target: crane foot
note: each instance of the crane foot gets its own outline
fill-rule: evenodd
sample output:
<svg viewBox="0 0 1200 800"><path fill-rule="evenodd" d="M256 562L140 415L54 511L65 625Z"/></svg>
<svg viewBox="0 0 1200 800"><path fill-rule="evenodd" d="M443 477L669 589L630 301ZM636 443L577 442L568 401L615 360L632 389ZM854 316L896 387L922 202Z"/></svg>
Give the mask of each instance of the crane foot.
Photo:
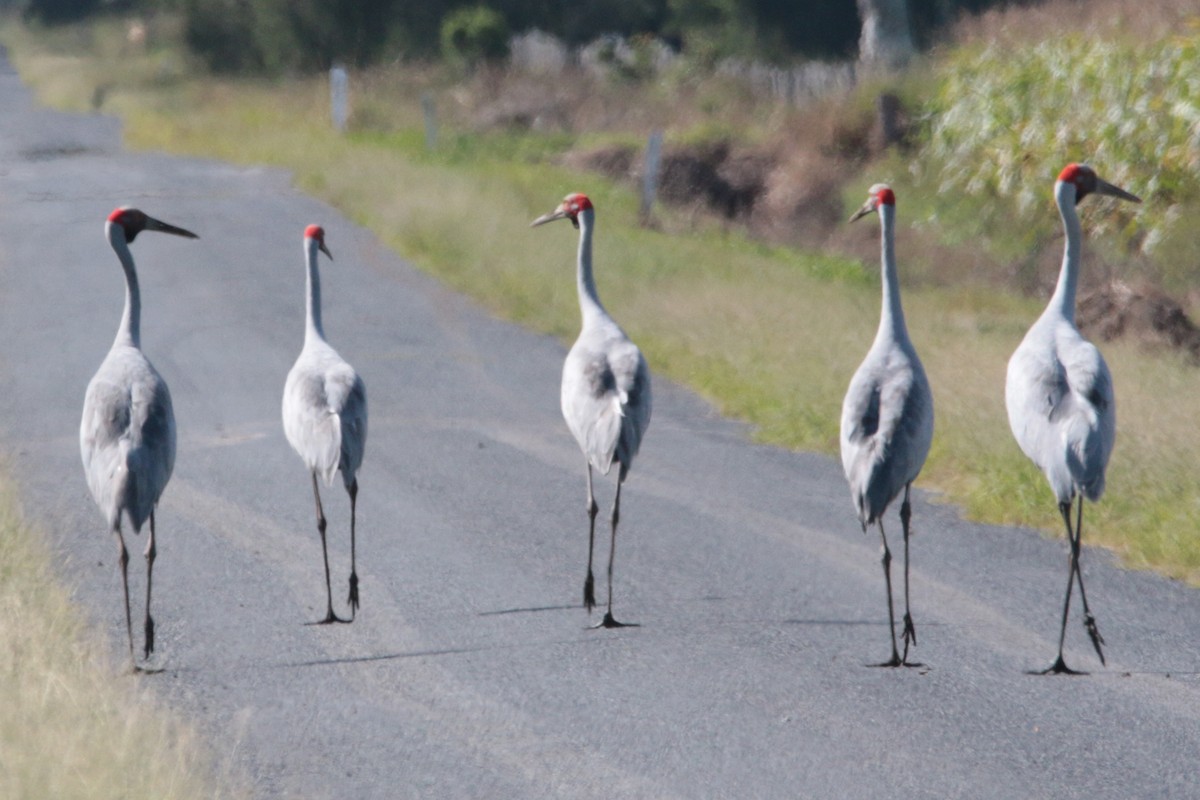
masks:
<svg viewBox="0 0 1200 800"><path fill-rule="evenodd" d="M144 658L149 658L154 651L154 639L155 625L152 617L147 615L145 620L144 631Z"/></svg>
<svg viewBox="0 0 1200 800"><path fill-rule="evenodd" d="M341 623L348 624L352 622L352 619L346 619L339 617L330 609L329 609L325 618L321 620L305 623L307 625L323 625L335 623Z"/></svg>
<svg viewBox="0 0 1200 800"><path fill-rule="evenodd" d="M1089 613L1085 615L1084 624L1094 647L1102 664L1106 666L1105 658L1101 648L1105 641L1099 632L1093 615Z"/></svg>
<svg viewBox="0 0 1200 800"><path fill-rule="evenodd" d="M640 625L635 623L625 623L617 621L609 610L605 615L601 622L591 626L592 629L607 628L640 627Z"/></svg>
<svg viewBox="0 0 1200 800"><path fill-rule="evenodd" d="M1075 670L1068 667L1061 653L1053 664L1044 670L1028 673L1030 674L1047 675L1054 674L1077 675L1086 675L1088 673Z"/></svg>
<svg viewBox="0 0 1200 800"><path fill-rule="evenodd" d="M917 668L924 668L926 665L922 662L908 661L906 657L901 657L900 654L894 651L892 656L888 661L866 665L875 668L896 668L900 667Z"/></svg>
<svg viewBox="0 0 1200 800"><path fill-rule="evenodd" d="M915 627L910 614L906 612L903 618L903 629L902 638L906 654L910 645L914 647L917 645L917 639L915 631Z"/></svg>
<svg viewBox="0 0 1200 800"><path fill-rule="evenodd" d="M594 577L590 570L586 578L583 593L583 603L586 610L590 613L596 605L594 589Z"/></svg>
<svg viewBox="0 0 1200 800"><path fill-rule="evenodd" d="M349 579L349 590L348 601L351 611L351 618L353 619L355 613L359 607L358 586L358 579L356 573L352 572Z"/></svg>

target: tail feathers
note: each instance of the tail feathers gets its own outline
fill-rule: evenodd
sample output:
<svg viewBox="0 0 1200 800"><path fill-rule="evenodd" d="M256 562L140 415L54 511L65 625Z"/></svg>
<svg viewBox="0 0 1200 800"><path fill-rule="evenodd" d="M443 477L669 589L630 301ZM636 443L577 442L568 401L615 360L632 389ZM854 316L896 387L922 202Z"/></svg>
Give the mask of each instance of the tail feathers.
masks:
<svg viewBox="0 0 1200 800"><path fill-rule="evenodd" d="M1090 500L1098 500L1104 492L1106 480L1107 453L1104 452L1104 437L1094 412L1088 407L1088 413L1077 414L1063 430L1063 442L1066 452L1066 463L1073 487Z"/></svg>

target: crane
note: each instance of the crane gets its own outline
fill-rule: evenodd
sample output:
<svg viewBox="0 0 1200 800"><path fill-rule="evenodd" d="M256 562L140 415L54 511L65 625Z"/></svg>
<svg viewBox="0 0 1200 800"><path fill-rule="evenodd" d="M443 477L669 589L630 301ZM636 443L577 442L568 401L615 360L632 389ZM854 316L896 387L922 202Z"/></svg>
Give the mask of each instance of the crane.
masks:
<svg viewBox="0 0 1200 800"><path fill-rule="evenodd" d="M1055 495L1066 529L1070 550L1068 583L1063 608L1057 660L1042 674L1079 674L1065 664L1063 650L1073 586L1077 578L1084 612L1084 626L1101 661L1104 665L1103 640L1089 609L1079 564L1083 499L1098 500L1105 489L1105 471L1113 447L1115 431L1115 408L1111 374L1099 350L1082 336L1075 325L1075 297L1079 278L1082 231L1075 205L1090 193L1105 195L1136 203L1141 199L1101 179L1087 164L1070 164L1062 170L1055 185L1055 198L1066 234L1064 256L1056 288L1045 311L1031 327L1009 361L1006 382L1006 404L1011 430L1024 453L1043 471ZM1074 527L1071 521L1072 504L1079 498Z"/></svg>
<svg viewBox="0 0 1200 800"><path fill-rule="evenodd" d="M850 219L851 223L873 212L879 214L881 230L882 304L878 333L865 358L853 376L843 403L840 434L841 458L857 514L864 533L869 525L877 524L882 540L882 563L886 586L892 651L890 659L877 666L920 666L907 660L909 647L917 642L909 605L910 488L923 466L931 445L934 424L933 397L924 370L907 332L901 301L894 250L895 194L886 184L872 185L867 201ZM883 524L884 511L903 489L904 497L900 511L904 543L904 580L903 655L897 650L890 566L891 556Z"/></svg>
<svg viewBox="0 0 1200 800"><path fill-rule="evenodd" d="M156 231L195 239L197 234L157 220L134 208L119 207L108 216L104 234L123 267L126 284L124 309L114 342L86 389L80 429L80 451L88 487L117 542L131 663L135 672L140 670L134 655L127 569L129 558L122 531L123 514L137 535L148 519L149 535L144 553L147 567L143 657L148 660L154 649L154 622L150 612L153 565L156 557L155 507L171 475L175 458L176 428L168 386L140 349L141 300L135 265L129 246L142 231Z"/></svg>
<svg viewBox="0 0 1200 800"><path fill-rule="evenodd" d="M594 206L585 194L569 194L555 210L532 221L531 228L566 217L579 231L576 283L582 320L581 331L565 360L561 388L561 406L564 419L584 454L587 471L587 512L589 519L589 548L587 574L584 587L584 605L590 614L594 607L593 548L598 507L593 492L593 468L607 475L615 462L618 466L617 483L611 516L611 533L608 569L608 598L606 614L598 627L623 627L612 614L612 583L621 490L650 421L652 401L649 369L641 352L609 315L598 298L592 271L592 244L595 216Z"/></svg>
<svg viewBox="0 0 1200 800"><path fill-rule="evenodd" d="M357 486L356 473L362 463L367 435L367 405L365 385L359 375L326 341L322 326L318 252L334 258L325 243L324 229L317 225L308 225L304 232L304 251L306 267L306 322L303 348L287 377L283 393L282 416L286 438L310 471L315 502L317 525L322 545L327 593L327 612L325 618L316 623L352 622L359 606L358 581L355 565L355 534ZM339 618L333 610L326 536L326 522L318 488L318 475L329 487L339 469L351 503L351 568L348 599L350 619Z"/></svg>

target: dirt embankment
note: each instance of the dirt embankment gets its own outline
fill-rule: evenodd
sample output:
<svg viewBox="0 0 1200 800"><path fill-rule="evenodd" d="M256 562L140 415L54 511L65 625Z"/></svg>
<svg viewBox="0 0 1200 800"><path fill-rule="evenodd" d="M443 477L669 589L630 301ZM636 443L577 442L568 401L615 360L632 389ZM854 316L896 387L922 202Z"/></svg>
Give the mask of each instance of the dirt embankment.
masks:
<svg viewBox="0 0 1200 800"><path fill-rule="evenodd" d="M661 155L656 202L721 218L771 242L837 251L871 261L878 254L875 238L846 230L845 222L850 210L842 202L844 184L890 147L907 147L909 116L896 97L884 94L871 109L853 111L834 103L806 115L786 139L753 145L727 138L691 144L667 143ZM1200 329L1191 321L1180 303L1152 286L1134 287L1117 279L1083 287L1076 318L1085 334L1101 340L1132 339L1150 348L1179 350L1200 367ZM644 110L611 111L612 103L582 103L562 84L549 91L530 91L518 82L475 109L478 127L566 131L634 122L645 128ZM1022 284L1024 291L1050 291L1044 280L1018 280L1016 265L995 263L977 251L968 253L948 248L929 233L903 228L897 234L906 251L919 248L931 264L955 264L954 275L941 275L937 266L928 267L926 281L961 279L963 271L983 280ZM645 159L643 148L627 145L608 145L570 151L563 160L572 168L594 172L630 186L641 186ZM1059 242L1049 242L1037 260L1056 258ZM625 117L596 119L602 108Z"/></svg>

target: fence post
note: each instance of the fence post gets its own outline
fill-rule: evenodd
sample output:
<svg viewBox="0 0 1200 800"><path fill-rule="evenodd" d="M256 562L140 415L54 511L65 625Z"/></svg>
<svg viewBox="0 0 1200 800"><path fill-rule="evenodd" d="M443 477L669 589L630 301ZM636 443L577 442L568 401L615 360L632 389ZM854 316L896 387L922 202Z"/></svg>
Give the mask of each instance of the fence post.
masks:
<svg viewBox="0 0 1200 800"><path fill-rule="evenodd" d="M428 150L433 151L437 149L438 128L437 124L435 99L431 91L424 91L421 97L421 106L423 114L424 122L426 144Z"/></svg>
<svg viewBox="0 0 1200 800"><path fill-rule="evenodd" d="M335 128L340 134L345 132L348 114L348 77L345 69L339 64L334 64L330 70L331 110L332 121Z"/></svg>
<svg viewBox="0 0 1200 800"><path fill-rule="evenodd" d="M653 206L656 196L661 159L661 151L663 134L661 130L653 131L648 140L645 155L643 175L641 204L639 218L642 225L649 225Z"/></svg>

